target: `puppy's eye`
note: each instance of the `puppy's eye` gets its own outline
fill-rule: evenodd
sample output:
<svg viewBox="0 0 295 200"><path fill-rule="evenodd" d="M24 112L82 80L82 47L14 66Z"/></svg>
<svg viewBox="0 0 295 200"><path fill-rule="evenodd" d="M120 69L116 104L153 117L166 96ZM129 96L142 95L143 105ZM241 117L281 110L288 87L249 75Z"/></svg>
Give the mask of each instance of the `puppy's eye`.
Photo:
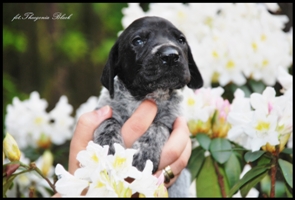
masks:
<svg viewBox="0 0 295 200"><path fill-rule="evenodd" d="M139 46L144 44L146 42L144 40L139 37L135 38L132 42L133 45L135 46Z"/></svg>
<svg viewBox="0 0 295 200"><path fill-rule="evenodd" d="M181 35L178 39L178 42L181 44L185 44L186 43L186 39L182 36Z"/></svg>

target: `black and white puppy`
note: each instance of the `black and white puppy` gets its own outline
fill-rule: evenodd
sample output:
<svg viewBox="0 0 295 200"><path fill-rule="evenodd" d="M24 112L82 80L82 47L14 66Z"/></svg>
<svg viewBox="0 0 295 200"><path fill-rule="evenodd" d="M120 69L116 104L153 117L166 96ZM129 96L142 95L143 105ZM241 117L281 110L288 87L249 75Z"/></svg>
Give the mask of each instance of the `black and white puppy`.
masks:
<svg viewBox="0 0 295 200"><path fill-rule="evenodd" d="M156 102L158 109L157 114L152 124L145 133L133 144L132 148L139 150L134 156L133 165L143 171L147 158L153 162L153 172L156 172L159 164L161 151L171 132L173 124L176 118L182 114L179 105L182 99L177 90L182 88L186 85L191 88L196 89L202 87L203 80L194 60L189 46L183 33L176 28L172 23L165 19L158 17L143 17L136 20L121 33L110 52L108 60L102 73L101 82L104 87L99 98L98 108L102 107L106 105L110 105L113 112L112 118L105 121L98 127L94 134L94 142L103 145L110 145L109 153L114 154L113 143L119 143L124 147L124 143L120 132L122 126L144 99L152 99ZM182 190L182 193L175 192L171 192L169 187L169 196L184 196L182 187L190 187L181 182L178 190Z"/></svg>

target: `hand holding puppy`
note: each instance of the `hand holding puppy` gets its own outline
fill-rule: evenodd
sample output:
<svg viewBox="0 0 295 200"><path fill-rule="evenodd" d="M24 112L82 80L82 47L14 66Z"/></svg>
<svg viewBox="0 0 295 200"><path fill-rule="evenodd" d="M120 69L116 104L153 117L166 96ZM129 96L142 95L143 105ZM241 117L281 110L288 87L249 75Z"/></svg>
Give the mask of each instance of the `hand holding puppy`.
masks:
<svg viewBox="0 0 295 200"><path fill-rule="evenodd" d="M173 128L173 130L169 139L165 145L161 155L161 159L159 169L155 174L159 176L163 169L169 164L176 178L173 178L166 186L168 187L173 184L181 171L186 165L191 153L191 143L189 137L189 132L185 120L181 117L176 119ZM78 152L85 149L89 141L93 139L94 130L98 127L101 122L111 117L113 112L109 106L106 106L101 109L86 113L80 117L70 145L69 166L69 172L73 174L76 169L79 168L79 164L76 158ZM126 148L130 148L132 146L133 142L137 140L145 131L149 127L157 113L157 106L151 101L145 100L147 101L143 101L131 117L126 122L121 129Z"/></svg>

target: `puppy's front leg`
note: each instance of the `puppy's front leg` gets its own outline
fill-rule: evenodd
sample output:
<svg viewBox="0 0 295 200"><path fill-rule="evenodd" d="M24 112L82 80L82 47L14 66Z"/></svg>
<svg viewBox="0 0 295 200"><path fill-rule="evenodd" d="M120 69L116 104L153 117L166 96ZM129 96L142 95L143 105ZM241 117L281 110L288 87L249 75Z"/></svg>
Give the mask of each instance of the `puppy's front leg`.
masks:
<svg viewBox="0 0 295 200"><path fill-rule="evenodd" d="M122 136L120 132L122 126L116 119L112 118L110 118L101 123L94 133L94 139L93 137L94 142L102 146L105 145L109 145L109 154L114 154L115 152L115 150L113 145L114 143L118 143L124 146L124 144Z"/></svg>
<svg viewBox="0 0 295 200"><path fill-rule="evenodd" d="M132 148L136 149L140 149L139 150L134 156L133 162L133 166L137 167L138 170L142 171L144 168L147 160L150 159L153 163L153 174L157 171L160 160L160 157L162 149L170 134L170 132L168 128L164 125L159 123L160 124L152 124L149 128L144 135L143 135L133 144Z"/></svg>

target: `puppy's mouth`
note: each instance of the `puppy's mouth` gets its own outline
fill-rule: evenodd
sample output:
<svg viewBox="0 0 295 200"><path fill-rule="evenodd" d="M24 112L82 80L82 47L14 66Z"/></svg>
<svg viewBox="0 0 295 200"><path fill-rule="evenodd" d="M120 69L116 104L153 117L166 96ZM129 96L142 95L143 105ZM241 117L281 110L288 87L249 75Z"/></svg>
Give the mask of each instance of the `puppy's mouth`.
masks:
<svg viewBox="0 0 295 200"><path fill-rule="evenodd" d="M182 62L179 62L171 64L164 62L156 57L151 56L151 58L146 61L148 62L142 63L142 67L138 72L138 77L141 81L140 82L148 88L153 89L151 90L160 89L178 89L183 87L190 82L191 77L187 64Z"/></svg>
<svg viewBox="0 0 295 200"><path fill-rule="evenodd" d="M158 79L153 81L147 82L147 87L153 89L153 90L158 89L164 89L162 90L169 89L178 89L183 87L190 81L186 81L182 79L181 79L178 77L164 77L166 78L161 77Z"/></svg>

